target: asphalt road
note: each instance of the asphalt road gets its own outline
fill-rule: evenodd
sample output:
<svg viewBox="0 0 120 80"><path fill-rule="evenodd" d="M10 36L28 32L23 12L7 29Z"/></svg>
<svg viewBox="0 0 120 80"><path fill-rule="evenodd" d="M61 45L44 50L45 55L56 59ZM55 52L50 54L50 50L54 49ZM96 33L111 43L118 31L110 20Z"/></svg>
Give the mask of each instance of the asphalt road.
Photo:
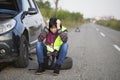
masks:
<svg viewBox="0 0 120 80"><path fill-rule="evenodd" d="M0 72L0 80L120 80L120 32L114 30L90 23L91 24L86 24L79 27L80 31L81 32L75 32L75 29L70 30L69 33L69 42L68 40L69 47L68 56L72 57L73 61L73 68L69 70L61 70L60 75L56 76L53 76L52 72L53 72L52 70L48 70L42 75L35 75L35 70L28 71L30 70L27 69L36 69L37 67L37 63L36 56L37 55L33 54L33 59L34 60L30 61L30 65L26 68L15 68L11 65L9 65Z"/></svg>

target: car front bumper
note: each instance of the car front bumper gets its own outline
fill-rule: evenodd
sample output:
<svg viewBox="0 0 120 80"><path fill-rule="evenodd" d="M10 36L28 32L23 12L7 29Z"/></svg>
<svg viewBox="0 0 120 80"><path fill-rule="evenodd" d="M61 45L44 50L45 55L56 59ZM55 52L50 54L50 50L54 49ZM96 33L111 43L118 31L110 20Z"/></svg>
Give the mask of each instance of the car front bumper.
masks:
<svg viewBox="0 0 120 80"><path fill-rule="evenodd" d="M15 45L16 41L14 40L15 36L14 34L11 30L11 32L9 32L5 34L0 35L0 62L9 62L15 59L16 59L17 55L18 57L18 52L16 44Z"/></svg>

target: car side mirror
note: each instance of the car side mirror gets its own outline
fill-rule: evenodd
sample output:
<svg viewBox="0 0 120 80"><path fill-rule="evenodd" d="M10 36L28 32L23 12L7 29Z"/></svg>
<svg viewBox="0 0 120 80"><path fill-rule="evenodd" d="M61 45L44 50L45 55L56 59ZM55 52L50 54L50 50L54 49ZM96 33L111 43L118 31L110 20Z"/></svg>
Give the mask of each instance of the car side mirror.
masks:
<svg viewBox="0 0 120 80"><path fill-rule="evenodd" d="M25 16L26 15L28 14L31 15L37 14L38 10L37 12L37 9L33 8L29 8L28 11L23 12L22 17L21 15L22 20Z"/></svg>
<svg viewBox="0 0 120 80"><path fill-rule="evenodd" d="M29 15L36 14L37 13L37 9L35 8L29 8L27 12L27 14L31 14Z"/></svg>

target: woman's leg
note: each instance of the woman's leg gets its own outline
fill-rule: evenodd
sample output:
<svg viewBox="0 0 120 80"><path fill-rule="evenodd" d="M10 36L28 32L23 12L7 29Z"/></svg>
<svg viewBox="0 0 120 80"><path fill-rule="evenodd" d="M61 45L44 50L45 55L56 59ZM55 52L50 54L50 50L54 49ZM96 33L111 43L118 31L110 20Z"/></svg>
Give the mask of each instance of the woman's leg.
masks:
<svg viewBox="0 0 120 80"><path fill-rule="evenodd" d="M43 42L39 42L39 40L36 44L36 51L38 63L39 66L36 72L37 76L38 75L42 74L45 70L44 65L44 58L46 54L46 50L47 52L46 47Z"/></svg>
<svg viewBox="0 0 120 80"><path fill-rule="evenodd" d="M45 46L43 42L39 42L39 40L36 44L36 52L37 56L38 64L44 63L44 56L46 56L47 52L46 46Z"/></svg>
<svg viewBox="0 0 120 80"><path fill-rule="evenodd" d="M63 62L67 54L68 46L68 44L67 43L63 43L58 54L58 59L55 65L55 67L53 73L55 73L55 75L58 75L60 73L60 69Z"/></svg>
<svg viewBox="0 0 120 80"><path fill-rule="evenodd" d="M58 59L56 63L56 64L61 65L63 62L67 54L68 46L67 42L65 43L63 43L58 54L59 56L58 55Z"/></svg>

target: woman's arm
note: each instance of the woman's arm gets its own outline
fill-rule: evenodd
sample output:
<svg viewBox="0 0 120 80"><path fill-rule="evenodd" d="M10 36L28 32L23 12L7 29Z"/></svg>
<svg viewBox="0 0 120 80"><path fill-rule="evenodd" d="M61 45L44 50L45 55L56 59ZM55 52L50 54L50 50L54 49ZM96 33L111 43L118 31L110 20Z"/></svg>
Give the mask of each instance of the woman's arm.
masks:
<svg viewBox="0 0 120 80"><path fill-rule="evenodd" d="M66 29L65 31L61 32L63 31L58 31L61 38L63 42L67 42L68 38L68 31Z"/></svg>
<svg viewBox="0 0 120 80"><path fill-rule="evenodd" d="M38 37L39 42L40 41L42 41L46 38L48 31L48 29L45 27L42 31Z"/></svg>

